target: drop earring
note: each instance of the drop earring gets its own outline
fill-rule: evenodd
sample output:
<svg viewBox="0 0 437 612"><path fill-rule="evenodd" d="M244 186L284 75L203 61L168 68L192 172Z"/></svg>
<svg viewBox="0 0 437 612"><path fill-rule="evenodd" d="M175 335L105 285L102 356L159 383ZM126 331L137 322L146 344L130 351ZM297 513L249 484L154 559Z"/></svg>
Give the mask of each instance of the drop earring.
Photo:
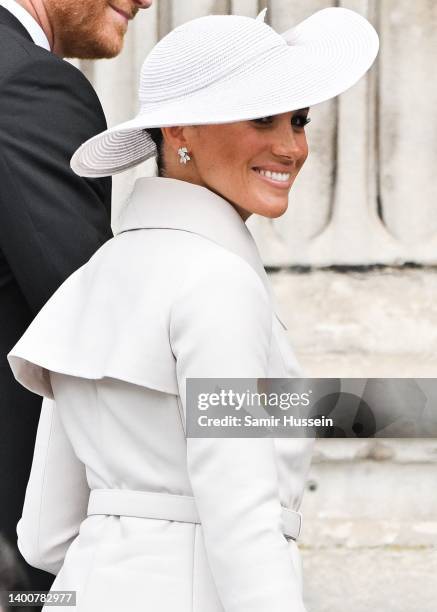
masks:
<svg viewBox="0 0 437 612"><path fill-rule="evenodd" d="M188 153L188 149L185 147L181 147L178 149L178 153L180 157L180 159L179 160L181 164L186 164L189 160L190 162L191 158Z"/></svg>

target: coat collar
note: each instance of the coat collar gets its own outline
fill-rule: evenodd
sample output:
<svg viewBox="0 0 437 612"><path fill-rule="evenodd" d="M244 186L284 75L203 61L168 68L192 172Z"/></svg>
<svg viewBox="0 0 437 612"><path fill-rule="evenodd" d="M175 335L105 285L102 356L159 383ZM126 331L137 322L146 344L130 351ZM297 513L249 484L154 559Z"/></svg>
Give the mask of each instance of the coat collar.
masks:
<svg viewBox="0 0 437 612"><path fill-rule="evenodd" d="M44 31L30 13L14 0L0 0L0 22L15 30L18 33L33 41L37 45L50 52L50 46L47 37Z"/></svg>
<svg viewBox="0 0 437 612"><path fill-rule="evenodd" d="M119 221L118 234L142 228L164 228L191 232L205 237L246 260L257 273L261 279L271 299L273 300L270 284L257 247L251 233L234 207L225 199L206 188L183 181L160 177L142 178L137 180L128 204Z"/></svg>
<svg viewBox="0 0 437 612"><path fill-rule="evenodd" d="M0 5L0 25L6 26L14 31L21 36L32 42L32 38L27 30L15 16L1 4Z"/></svg>

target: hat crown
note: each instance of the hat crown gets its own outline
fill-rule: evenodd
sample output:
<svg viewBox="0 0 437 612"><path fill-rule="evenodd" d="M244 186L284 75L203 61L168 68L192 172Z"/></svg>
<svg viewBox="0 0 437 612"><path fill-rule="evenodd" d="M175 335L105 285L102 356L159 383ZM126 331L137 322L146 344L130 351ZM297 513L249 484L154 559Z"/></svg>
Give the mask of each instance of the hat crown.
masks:
<svg viewBox="0 0 437 612"><path fill-rule="evenodd" d="M154 48L143 63L140 81L139 98L142 105L172 100L195 92L241 69L271 50L287 44L285 40L264 22L252 18L230 15L216 15L198 18L179 26L163 38Z"/></svg>

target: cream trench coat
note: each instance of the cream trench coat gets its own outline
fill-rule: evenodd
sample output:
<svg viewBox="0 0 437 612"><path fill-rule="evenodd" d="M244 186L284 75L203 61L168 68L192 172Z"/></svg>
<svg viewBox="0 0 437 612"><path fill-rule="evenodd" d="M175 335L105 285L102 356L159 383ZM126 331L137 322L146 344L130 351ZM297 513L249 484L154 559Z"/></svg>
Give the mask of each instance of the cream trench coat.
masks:
<svg viewBox="0 0 437 612"><path fill-rule="evenodd" d="M298 510L311 457L313 439L185 438L185 381L187 377L294 377L300 372L275 308L264 268L249 230L231 204L205 188L172 179L150 178L138 180L117 234L59 288L8 356L15 376L24 386L48 398L43 405L23 513L17 527L19 549L28 563L57 575L51 590L76 590L78 612L304 612L300 556L295 540L285 538L280 525L280 506ZM194 497L201 523L109 514L86 514L90 491L97 489L123 489Z"/></svg>

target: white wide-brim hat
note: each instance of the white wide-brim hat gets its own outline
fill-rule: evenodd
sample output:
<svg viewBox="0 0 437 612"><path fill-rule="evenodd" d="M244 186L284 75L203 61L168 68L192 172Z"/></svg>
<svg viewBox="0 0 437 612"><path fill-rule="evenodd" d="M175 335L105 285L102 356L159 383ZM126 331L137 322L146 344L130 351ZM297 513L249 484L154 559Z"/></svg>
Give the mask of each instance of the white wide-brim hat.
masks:
<svg viewBox="0 0 437 612"><path fill-rule="evenodd" d="M280 35L264 22L265 10L256 18L228 15L205 16L185 23L166 35L151 51L142 65L139 90L140 110L136 117L107 130L86 141L74 154L71 161L71 168L81 176L98 177L119 173L156 155L156 148L147 128L188 125L221 124L259 118L309 107L334 97L351 87L363 76L373 63L379 48L379 37L372 25L356 12L341 8L328 8L317 12L293 28Z"/></svg>

